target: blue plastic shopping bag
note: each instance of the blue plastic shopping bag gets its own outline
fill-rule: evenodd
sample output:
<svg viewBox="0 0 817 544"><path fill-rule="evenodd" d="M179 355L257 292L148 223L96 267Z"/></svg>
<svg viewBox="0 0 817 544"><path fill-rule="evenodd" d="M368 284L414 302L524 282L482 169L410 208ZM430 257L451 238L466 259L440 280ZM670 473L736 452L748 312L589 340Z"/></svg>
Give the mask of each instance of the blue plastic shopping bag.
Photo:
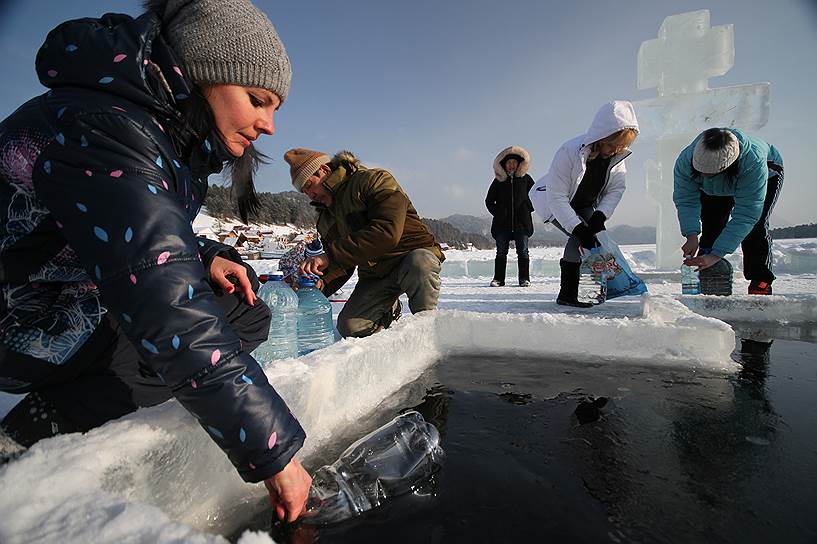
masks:
<svg viewBox="0 0 817 544"><path fill-rule="evenodd" d="M621 296L632 295L639 295L647 292L647 288L645 284L630 268L624 256L617 245L612 239L606 231L601 231L596 236L608 261L607 294L606 298L609 299Z"/></svg>

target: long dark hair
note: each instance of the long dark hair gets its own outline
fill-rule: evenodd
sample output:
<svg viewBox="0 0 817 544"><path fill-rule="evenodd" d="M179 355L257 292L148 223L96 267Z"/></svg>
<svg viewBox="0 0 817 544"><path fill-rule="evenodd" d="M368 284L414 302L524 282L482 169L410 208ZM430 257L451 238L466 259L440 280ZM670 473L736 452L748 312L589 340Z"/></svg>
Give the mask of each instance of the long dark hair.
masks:
<svg viewBox="0 0 817 544"><path fill-rule="evenodd" d="M189 98L182 103L175 105L182 111L184 119L180 120L173 119L172 112L169 116L171 121L179 121L171 124L175 131L175 135L181 144L183 156L189 156L195 146L201 146L205 139L212 134L221 140L215 144L223 146L221 135L217 128L214 114L199 85L188 81L191 90ZM241 157L235 157L226 152L222 154L225 158L226 168L229 173L231 193L237 205L240 218L246 224L251 216L255 216L260 207L260 202L254 186L254 175L260 165L268 163L269 157L260 152L251 144ZM181 6L176 2L172 15L167 12L168 0L143 0L143 6L146 12L155 12L165 27L168 18L177 15Z"/></svg>
<svg viewBox="0 0 817 544"><path fill-rule="evenodd" d="M727 145L729 133L728 129L712 128L703 132L702 137L703 146L708 150L715 151L723 149ZM728 184L733 187L737 181L740 170L740 159L738 158L724 170L721 173L725 175ZM691 164L692 176L699 177L703 175Z"/></svg>
<svg viewBox="0 0 817 544"><path fill-rule="evenodd" d="M257 150L254 145L246 147L243 156L235 157L228 153L225 167L229 173L231 194L236 202L241 220L246 224L251 216L255 216L259 210L261 204L254 186L254 176L260 164L268 164L269 157ZM221 135L217 128L213 111L205 97L201 88L197 85L192 85L191 94L185 105L184 112L185 120L196 135L194 146L201 146L208 135L212 134L217 138L221 139ZM223 145L221 141L216 145Z"/></svg>

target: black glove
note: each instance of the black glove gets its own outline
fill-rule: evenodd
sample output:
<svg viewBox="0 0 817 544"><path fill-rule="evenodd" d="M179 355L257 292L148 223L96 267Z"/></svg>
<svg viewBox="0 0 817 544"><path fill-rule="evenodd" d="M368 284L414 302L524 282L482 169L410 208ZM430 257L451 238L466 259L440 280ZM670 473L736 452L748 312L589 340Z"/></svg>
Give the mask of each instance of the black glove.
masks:
<svg viewBox="0 0 817 544"><path fill-rule="evenodd" d="M606 218L604 214L597 210L594 211L589 220L589 227L592 233L595 234L603 230L606 230L605 225Z"/></svg>
<svg viewBox="0 0 817 544"><path fill-rule="evenodd" d="M583 223L579 223L572 231L572 235L579 239L582 247L589 249L597 247L600 245L591 229Z"/></svg>

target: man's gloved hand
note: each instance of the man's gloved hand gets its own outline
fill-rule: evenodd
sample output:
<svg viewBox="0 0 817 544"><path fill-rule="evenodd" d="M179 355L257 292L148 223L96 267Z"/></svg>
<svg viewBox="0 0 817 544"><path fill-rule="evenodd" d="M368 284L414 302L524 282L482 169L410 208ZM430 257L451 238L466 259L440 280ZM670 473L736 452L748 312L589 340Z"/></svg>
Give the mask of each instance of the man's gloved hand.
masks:
<svg viewBox="0 0 817 544"><path fill-rule="evenodd" d="M599 210L594 211L589 220L589 227L592 233L595 234L603 230L606 230L605 226L606 216Z"/></svg>
<svg viewBox="0 0 817 544"><path fill-rule="evenodd" d="M572 231L572 235L579 239L581 246L585 248L590 249L597 247L600 245L591 229L583 223L579 223Z"/></svg>

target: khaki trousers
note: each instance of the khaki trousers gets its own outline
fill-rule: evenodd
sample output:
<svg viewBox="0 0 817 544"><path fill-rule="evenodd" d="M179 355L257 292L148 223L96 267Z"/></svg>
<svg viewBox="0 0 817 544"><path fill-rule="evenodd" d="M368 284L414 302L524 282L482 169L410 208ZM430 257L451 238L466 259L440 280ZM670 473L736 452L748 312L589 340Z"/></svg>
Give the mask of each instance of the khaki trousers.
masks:
<svg viewBox="0 0 817 544"><path fill-rule="evenodd" d="M395 268L384 278L361 278L338 317L337 328L342 337L365 337L389 326L392 321L399 296L405 292L409 301L409 307L412 313L436 309L438 301L441 283L440 277L441 263L438 257L429 249L421 248L409 252Z"/></svg>

